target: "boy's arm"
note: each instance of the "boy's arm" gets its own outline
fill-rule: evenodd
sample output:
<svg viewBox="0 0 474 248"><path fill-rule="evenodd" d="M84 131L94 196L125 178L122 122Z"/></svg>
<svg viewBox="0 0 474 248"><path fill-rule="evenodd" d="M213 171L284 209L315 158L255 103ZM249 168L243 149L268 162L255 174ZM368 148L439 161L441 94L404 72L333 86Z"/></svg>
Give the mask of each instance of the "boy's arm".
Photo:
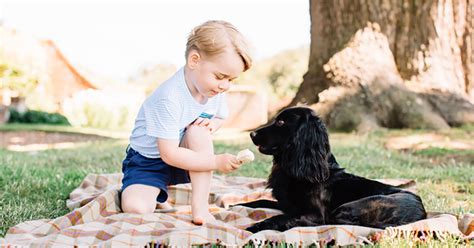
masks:
<svg viewBox="0 0 474 248"><path fill-rule="evenodd" d="M179 147L179 140L174 140L162 139L158 138L158 146L160 150L160 155L164 162L166 163L185 170L194 171L206 171L217 170L223 172L229 172L236 169L240 166L240 163L233 154L221 154L217 155L206 153L200 153L183 147Z"/></svg>

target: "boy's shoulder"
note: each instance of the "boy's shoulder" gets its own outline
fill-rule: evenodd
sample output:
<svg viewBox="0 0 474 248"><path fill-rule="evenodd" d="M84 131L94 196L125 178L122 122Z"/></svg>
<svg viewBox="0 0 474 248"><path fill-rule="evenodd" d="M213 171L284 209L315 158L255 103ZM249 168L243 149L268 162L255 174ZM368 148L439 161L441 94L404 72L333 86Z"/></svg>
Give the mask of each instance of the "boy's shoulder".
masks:
<svg viewBox="0 0 474 248"><path fill-rule="evenodd" d="M180 101L180 100L183 96L183 90L185 90L182 85L185 85L184 78L184 76L180 78L179 72L180 74L180 70L178 70L173 76L168 79L158 86L150 96L149 98L154 99L169 99L175 101Z"/></svg>
<svg viewBox="0 0 474 248"><path fill-rule="evenodd" d="M179 87L184 81L184 72L183 68L180 68L169 78L159 85L158 89L164 87Z"/></svg>

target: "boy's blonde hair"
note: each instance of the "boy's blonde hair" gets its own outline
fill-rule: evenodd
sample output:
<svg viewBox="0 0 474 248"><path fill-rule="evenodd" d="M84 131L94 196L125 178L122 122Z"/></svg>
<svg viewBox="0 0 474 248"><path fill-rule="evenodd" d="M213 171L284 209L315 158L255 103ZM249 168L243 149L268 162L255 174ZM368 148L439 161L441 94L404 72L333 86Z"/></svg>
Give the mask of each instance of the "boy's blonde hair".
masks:
<svg viewBox="0 0 474 248"><path fill-rule="evenodd" d="M227 46L230 44L241 58L244 64L244 71L248 70L252 64L252 59L250 53L250 48L248 43L241 33L231 24L225 21L215 20L210 20L194 28L188 37L185 55L186 60L191 50L195 50L208 56L214 56L224 52Z"/></svg>

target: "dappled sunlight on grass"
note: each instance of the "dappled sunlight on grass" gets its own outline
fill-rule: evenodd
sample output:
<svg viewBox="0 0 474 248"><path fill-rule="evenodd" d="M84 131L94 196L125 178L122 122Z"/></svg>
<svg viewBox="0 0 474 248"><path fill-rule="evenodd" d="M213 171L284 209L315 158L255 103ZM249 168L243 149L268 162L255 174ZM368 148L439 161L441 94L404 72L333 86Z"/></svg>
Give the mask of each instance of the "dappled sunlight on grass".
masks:
<svg viewBox="0 0 474 248"><path fill-rule="evenodd" d="M79 134L54 132L32 131L9 131L7 132L0 132L0 147L3 147L10 151L21 152L34 152L52 149L73 149L90 145L93 141L108 139L94 135Z"/></svg>
<svg viewBox="0 0 474 248"><path fill-rule="evenodd" d="M471 139L460 139L454 140L448 136L432 133L425 133L427 134L422 134L406 136L394 137L390 138L385 142L385 146L387 149L400 150L421 150L429 148L443 148L447 149L468 150L474 150L474 141Z"/></svg>
<svg viewBox="0 0 474 248"><path fill-rule="evenodd" d="M75 148L86 145L86 143L82 143L64 142L59 142L61 143L45 144L39 144L19 145L10 145L6 146L7 150L19 152L24 152L41 151L49 149L70 149Z"/></svg>
<svg viewBox="0 0 474 248"><path fill-rule="evenodd" d="M33 131L56 132L69 133L80 134L95 135L109 138L122 139L127 139L130 134L131 130L119 129L103 129L83 127L64 126L58 125L33 124L26 124L15 123L11 124L5 125L0 125L0 132L15 131Z"/></svg>

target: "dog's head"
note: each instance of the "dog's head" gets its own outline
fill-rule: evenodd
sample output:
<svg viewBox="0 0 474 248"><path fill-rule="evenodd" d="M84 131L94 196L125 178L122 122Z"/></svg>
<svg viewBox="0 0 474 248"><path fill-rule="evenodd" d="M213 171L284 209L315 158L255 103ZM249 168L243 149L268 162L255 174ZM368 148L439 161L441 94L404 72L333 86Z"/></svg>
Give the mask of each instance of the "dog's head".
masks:
<svg viewBox="0 0 474 248"><path fill-rule="evenodd" d="M314 111L306 107L295 107L286 109L279 113L272 123L253 132L250 135L253 142L261 153L274 156L276 166L279 166L291 176L298 179L315 183L324 181L329 175L329 169L328 158L330 155L330 148L327 130L324 124Z"/></svg>

